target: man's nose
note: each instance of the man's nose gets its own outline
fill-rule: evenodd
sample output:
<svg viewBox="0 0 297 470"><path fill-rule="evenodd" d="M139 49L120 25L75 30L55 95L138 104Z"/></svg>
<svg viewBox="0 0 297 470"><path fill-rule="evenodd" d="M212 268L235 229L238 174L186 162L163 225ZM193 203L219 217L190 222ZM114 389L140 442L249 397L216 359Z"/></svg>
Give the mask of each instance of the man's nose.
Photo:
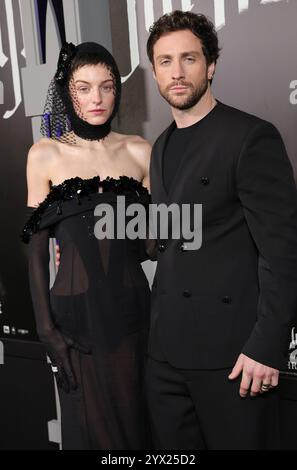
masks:
<svg viewBox="0 0 297 470"><path fill-rule="evenodd" d="M173 62L172 67L172 79L177 80L179 80L185 78L185 75L184 70L182 64L179 60L177 60Z"/></svg>

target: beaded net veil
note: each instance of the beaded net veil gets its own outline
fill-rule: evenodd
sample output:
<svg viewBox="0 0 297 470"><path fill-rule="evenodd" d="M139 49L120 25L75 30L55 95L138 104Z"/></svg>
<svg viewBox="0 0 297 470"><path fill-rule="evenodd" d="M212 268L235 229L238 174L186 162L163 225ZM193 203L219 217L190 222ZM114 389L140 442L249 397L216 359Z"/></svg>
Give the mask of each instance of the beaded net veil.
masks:
<svg viewBox="0 0 297 470"><path fill-rule="evenodd" d="M51 81L48 90L40 129L42 136L54 139L69 144L77 144L76 136L89 140L100 140L107 136L111 129L111 122L118 110L121 93L121 80L118 68L112 55L102 46L93 42L87 42L76 46L71 43L66 43L62 48L60 52L57 66L57 70L54 77ZM111 115L104 124L95 125L88 123L80 107L73 79L73 74L75 70L84 65L95 65L100 63L110 72L113 84L113 91L115 98L114 107Z"/></svg>

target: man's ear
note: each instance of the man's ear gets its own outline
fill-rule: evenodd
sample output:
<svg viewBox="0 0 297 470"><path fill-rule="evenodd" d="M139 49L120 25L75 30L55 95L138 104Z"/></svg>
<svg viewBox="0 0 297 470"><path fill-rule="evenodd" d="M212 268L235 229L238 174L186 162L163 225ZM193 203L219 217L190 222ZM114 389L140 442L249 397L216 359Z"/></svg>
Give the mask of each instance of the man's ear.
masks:
<svg viewBox="0 0 297 470"><path fill-rule="evenodd" d="M211 80L213 77L215 73L215 70L216 66L214 62L212 63L208 66L208 80Z"/></svg>
<svg viewBox="0 0 297 470"><path fill-rule="evenodd" d="M151 68L153 77L156 81L156 77L154 65L151 63Z"/></svg>

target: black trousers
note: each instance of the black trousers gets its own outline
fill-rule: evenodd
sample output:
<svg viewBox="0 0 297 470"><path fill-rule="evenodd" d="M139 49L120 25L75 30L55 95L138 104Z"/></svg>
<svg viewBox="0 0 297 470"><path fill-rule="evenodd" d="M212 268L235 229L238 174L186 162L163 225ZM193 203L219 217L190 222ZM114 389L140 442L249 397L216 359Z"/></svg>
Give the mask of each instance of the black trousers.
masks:
<svg viewBox="0 0 297 470"><path fill-rule="evenodd" d="M158 361L149 356L147 365L146 380L147 397L152 434L155 449L166 450L172 449L209 450L271 450L280 448L279 399L277 388L254 398L249 397L241 398L239 394L239 388L241 377L232 382L227 379L231 369L209 370L187 370L175 368L165 361Z"/></svg>

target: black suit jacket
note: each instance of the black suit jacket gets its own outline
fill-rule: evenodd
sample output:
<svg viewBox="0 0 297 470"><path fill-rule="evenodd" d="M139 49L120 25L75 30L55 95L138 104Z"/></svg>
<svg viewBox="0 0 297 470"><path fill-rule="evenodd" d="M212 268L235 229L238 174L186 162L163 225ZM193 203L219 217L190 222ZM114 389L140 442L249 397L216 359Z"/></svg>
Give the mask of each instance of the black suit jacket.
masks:
<svg viewBox="0 0 297 470"><path fill-rule="evenodd" d="M172 123L158 139L153 148L150 171L152 200L154 204L167 203L202 203L202 247L198 250L186 250L187 244L183 239L158 240L159 248L158 261L152 296L152 311L149 353L157 358L165 358L174 366L182 368L211 369L233 366L238 356L242 352L260 363L277 368L282 368L286 361L290 326L297 309L297 198L292 169L281 137L273 125L256 117L220 103L199 123L199 138L194 134L184 152L179 169L167 195L162 176L162 158L167 139L176 124Z"/></svg>

